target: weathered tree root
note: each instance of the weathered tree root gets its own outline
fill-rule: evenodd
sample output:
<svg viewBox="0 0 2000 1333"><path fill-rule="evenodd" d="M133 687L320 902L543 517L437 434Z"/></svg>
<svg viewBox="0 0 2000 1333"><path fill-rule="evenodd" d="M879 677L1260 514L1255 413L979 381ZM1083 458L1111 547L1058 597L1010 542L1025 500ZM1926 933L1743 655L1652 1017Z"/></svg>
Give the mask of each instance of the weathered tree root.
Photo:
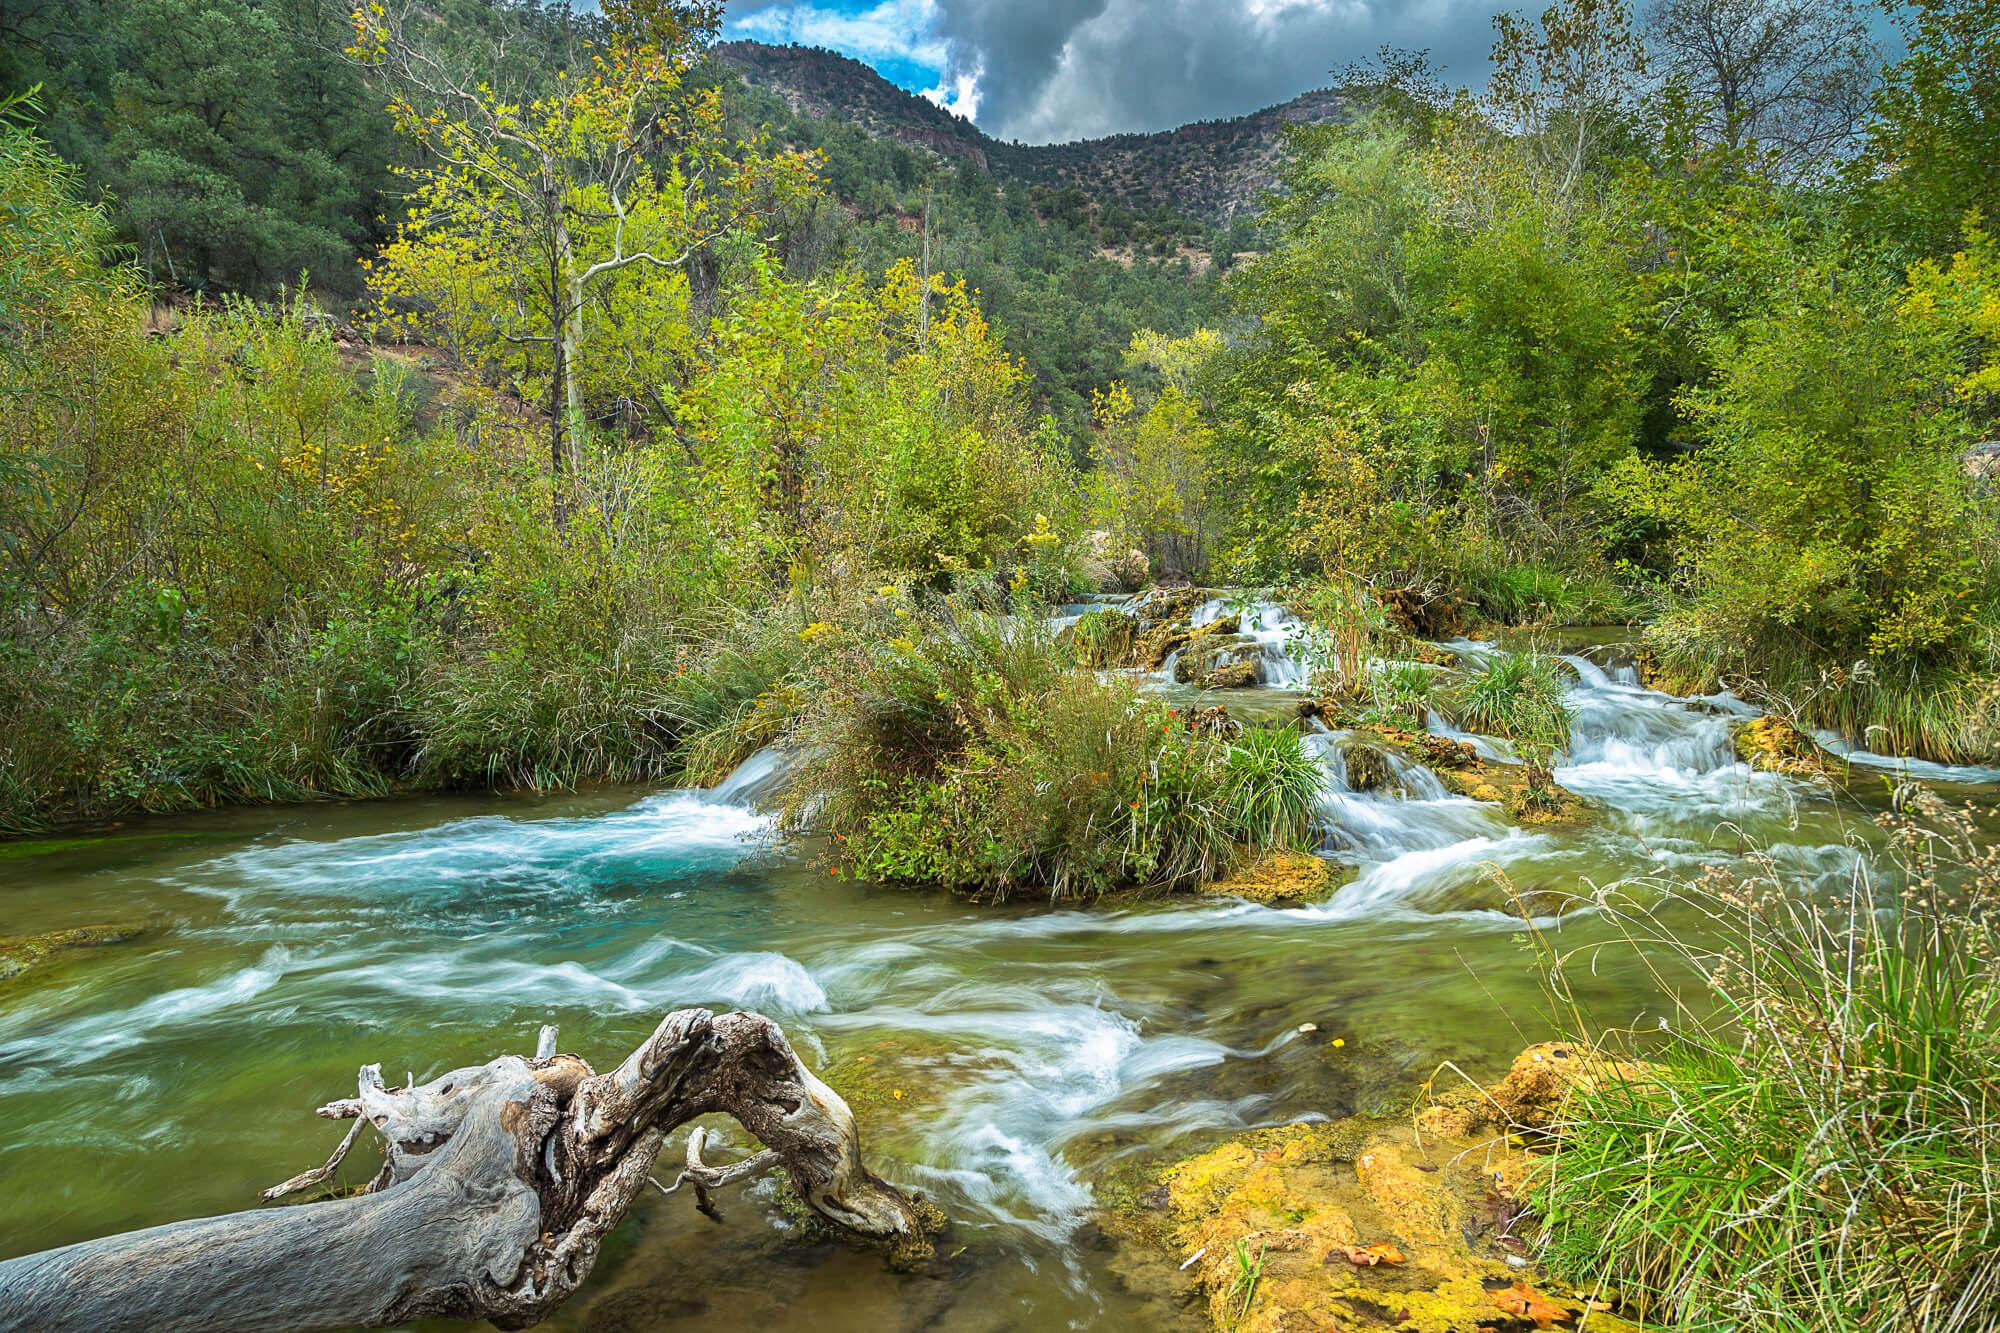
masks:
<svg viewBox="0 0 2000 1333"><path fill-rule="evenodd" d="M385 1139L385 1165L372 1182L351 1198L174 1223L0 1262L0 1330L296 1331L391 1326L427 1316L488 1320L511 1330L546 1319L586 1278L605 1239L646 1184L670 1131L703 1113L728 1113L766 1146L742 1164L713 1169L702 1162L703 1131L694 1131L682 1176L711 1210L706 1192L782 1165L805 1206L846 1232L899 1245L920 1244L936 1212L874 1176L860 1161L858 1126L845 1102L801 1064L779 1027L758 1014L675 1011L618 1068L599 1075L580 1057L555 1053L555 1029L544 1027L535 1057L507 1056L415 1086L385 1087L378 1065L362 1068L357 1096L319 1108L319 1116L358 1122L327 1163L264 1192L266 1201L330 1180L365 1121Z"/></svg>

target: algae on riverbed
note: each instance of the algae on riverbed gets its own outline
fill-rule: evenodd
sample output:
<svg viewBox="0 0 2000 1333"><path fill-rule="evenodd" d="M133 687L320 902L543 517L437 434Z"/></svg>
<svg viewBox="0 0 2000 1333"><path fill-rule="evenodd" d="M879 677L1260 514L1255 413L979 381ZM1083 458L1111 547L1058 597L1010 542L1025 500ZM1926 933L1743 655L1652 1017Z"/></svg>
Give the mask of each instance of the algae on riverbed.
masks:
<svg viewBox="0 0 2000 1333"><path fill-rule="evenodd" d="M1526 1258L1535 1222L1520 1199L1537 1162L1516 1132L1522 1122L1547 1123L1568 1093L1571 1072L1595 1066L1568 1048L1546 1045L1525 1051L1506 1080L1489 1091L1471 1087L1412 1118L1355 1117L1248 1131L1213 1148L1105 1191L1113 1201L1106 1227L1130 1244L1164 1248L1191 1270L1216 1328L1254 1333L1300 1333L1363 1328L1432 1333L1548 1327L1590 1313L1589 1327L1608 1333L1633 1327L1612 1315L1605 1301L1543 1283Z"/></svg>

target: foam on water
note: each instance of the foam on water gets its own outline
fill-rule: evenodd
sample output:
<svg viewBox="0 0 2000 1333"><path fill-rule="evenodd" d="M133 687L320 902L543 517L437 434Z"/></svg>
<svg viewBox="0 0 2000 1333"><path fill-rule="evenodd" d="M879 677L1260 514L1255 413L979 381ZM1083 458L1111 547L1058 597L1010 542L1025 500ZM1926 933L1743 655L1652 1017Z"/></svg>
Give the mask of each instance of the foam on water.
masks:
<svg viewBox="0 0 2000 1333"><path fill-rule="evenodd" d="M1902 756L1882 755L1854 745L1834 731L1820 729L1813 733L1816 740L1830 752L1855 765L1891 773L1913 780L1968 786L2000 785L2000 767L1968 765L1951 765Z"/></svg>

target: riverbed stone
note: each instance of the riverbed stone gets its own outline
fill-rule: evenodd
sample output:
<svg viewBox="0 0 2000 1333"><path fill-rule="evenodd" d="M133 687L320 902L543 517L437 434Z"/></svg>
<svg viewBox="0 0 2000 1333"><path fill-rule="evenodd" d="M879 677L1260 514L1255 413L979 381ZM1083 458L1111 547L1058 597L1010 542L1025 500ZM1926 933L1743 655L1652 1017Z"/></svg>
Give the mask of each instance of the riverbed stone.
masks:
<svg viewBox="0 0 2000 1333"><path fill-rule="evenodd" d="M1266 853L1202 886L1201 892L1214 895L1239 897L1272 906L1298 906L1322 901L1329 897L1343 880L1334 863L1309 853L1277 849Z"/></svg>
<svg viewBox="0 0 2000 1333"><path fill-rule="evenodd" d="M141 933L142 926L127 924L83 926L26 936L0 937L0 982L8 981L74 950L124 942Z"/></svg>

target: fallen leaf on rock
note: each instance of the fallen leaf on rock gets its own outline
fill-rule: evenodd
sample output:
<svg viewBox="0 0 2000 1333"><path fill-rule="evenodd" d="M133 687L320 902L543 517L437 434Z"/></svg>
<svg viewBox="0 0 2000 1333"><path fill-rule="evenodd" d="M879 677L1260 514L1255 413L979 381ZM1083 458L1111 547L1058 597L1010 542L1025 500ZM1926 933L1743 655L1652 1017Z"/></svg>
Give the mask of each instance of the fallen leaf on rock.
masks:
<svg viewBox="0 0 2000 1333"><path fill-rule="evenodd" d="M1343 1255L1349 1262L1358 1266L1401 1265L1406 1261L1401 1252L1392 1245L1384 1244L1366 1247L1337 1247L1337 1252Z"/></svg>
<svg viewBox="0 0 2000 1333"><path fill-rule="evenodd" d="M1568 1318L1570 1311L1550 1301L1524 1282L1516 1281L1511 1287L1491 1293L1493 1301L1503 1312L1529 1319L1540 1329L1550 1329L1556 1320Z"/></svg>

